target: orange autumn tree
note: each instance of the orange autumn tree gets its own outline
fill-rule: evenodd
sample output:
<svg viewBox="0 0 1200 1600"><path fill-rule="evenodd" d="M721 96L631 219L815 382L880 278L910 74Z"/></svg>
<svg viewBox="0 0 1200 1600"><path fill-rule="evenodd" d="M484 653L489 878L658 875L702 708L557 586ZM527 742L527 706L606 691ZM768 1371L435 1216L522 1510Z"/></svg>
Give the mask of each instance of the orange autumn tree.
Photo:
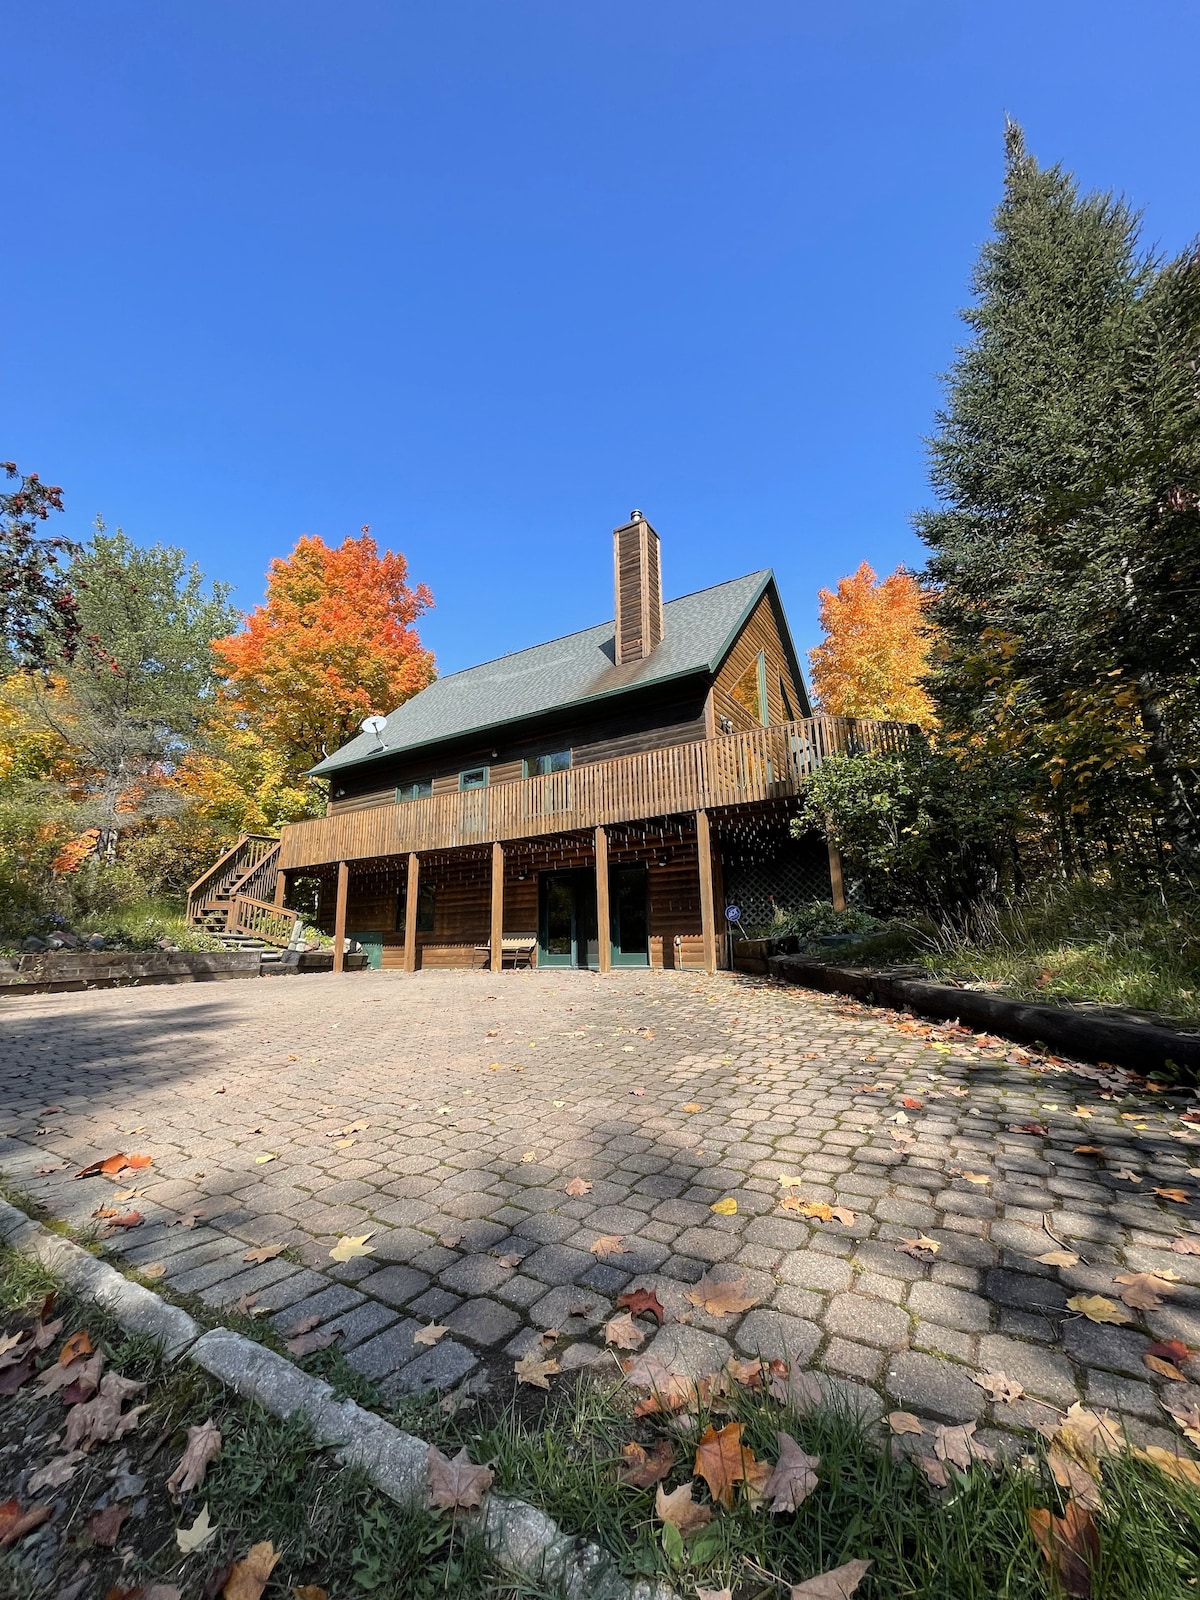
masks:
<svg viewBox="0 0 1200 1600"><path fill-rule="evenodd" d="M865 560L853 575L839 581L836 591L820 590L819 619L826 638L810 654L812 684L820 709L827 714L901 721L929 728L935 721L933 705L921 682L927 668L932 641L925 615L928 597L915 576L901 567L881 581Z"/></svg>
<svg viewBox="0 0 1200 1600"><path fill-rule="evenodd" d="M366 528L334 549L317 536L302 536L289 557L271 561L265 602L248 613L242 631L212 643L227 702L263 742L283 754L291 772L300 772L349 740L367 715L389 712L427 685L434 676L434 656L423 647L413 624L434 602L427 586L409 587L406 558L398 552L380 552Z"/></svg>

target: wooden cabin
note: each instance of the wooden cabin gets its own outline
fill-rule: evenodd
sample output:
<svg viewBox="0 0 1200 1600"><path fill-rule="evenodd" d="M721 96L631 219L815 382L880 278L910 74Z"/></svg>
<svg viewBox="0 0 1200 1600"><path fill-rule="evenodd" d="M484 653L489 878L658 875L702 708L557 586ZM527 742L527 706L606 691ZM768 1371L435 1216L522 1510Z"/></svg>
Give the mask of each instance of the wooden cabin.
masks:
<svg viewBox="0 0 1200 1600"><path fill-rule="evenodd" d="M639 511L613 534L615 618L591 628L441 678L312 769L331 783L327 816L282 829L275 900L282 905L298 879L318 879L321 925L334 934L338 961L347 935L367 950L371 965L402 968L521 964L608 970L616 965L713 969L726 963L726 908L740 909L743 925L769 921L773 907L840 894L822 838L793 839L789 827L802 779L828 752L885 738L883 726L812 716L803 676L773 576L766 570L663 602L659 536Z"/></svg>

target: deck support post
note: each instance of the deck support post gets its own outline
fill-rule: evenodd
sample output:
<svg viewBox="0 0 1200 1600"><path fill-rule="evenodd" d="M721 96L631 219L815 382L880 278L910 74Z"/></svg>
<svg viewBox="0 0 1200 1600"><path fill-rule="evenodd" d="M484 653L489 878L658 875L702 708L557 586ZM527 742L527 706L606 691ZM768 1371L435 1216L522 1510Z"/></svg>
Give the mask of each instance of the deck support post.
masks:
<svg viewBox="0 0 1200 1600"><path fill-rule="evenodd" d="M492 847L491 910L490 967L492 972L501 972L503 965L503 936L504 914L503 902L504 888L504 848L497 840Z"/></svg>
<svg viewBox="0 0 1200 1600"><path fill-rule="evenodd" d="M344 951L347 913L349 866L347 861L343 860L338 862L338 872L335 911L333 971L340 974L344 969Z"/></svg>
<svg viewBox="0 0 1200 1600"><path fill-rule="evenodd" d="M696 812L697 842L699 867L701 920L705 970L711 974L717 970L717 955L711 829L708 813L702 809Z"/></svg>
<svg viewBox="0 0 1200 1600"><path fill-rule="evenodd" d="M840 853L833 844L828 842L828 851L831 885L831 897L834 910L840 912L846 911L846 901L842 863Z"/></svg>
<svg viewBox="0 0 1200 1600"><path fill-rule="evenodd" d="M417 925L419 890L419 855L411 851L408 856L406 891L405 933L403 963L403 971L410 973L415 972L417 964Z"/></svg>
<svg viewBox="0 0 1200 1600"><path fill-rule="evenodd" d="M595 833L596 897L598 946L598 965L600 973L608 973L611 969L611 951L608 842L606 830L603 826L596 826Z"/></svg>
<svg viewBox="0 0 1200 1600"><path fill-rule="evenodd" d="M274 896L274 903L277 907L284 908L286 895L286 873L280 868L277 872Z"/></svg>

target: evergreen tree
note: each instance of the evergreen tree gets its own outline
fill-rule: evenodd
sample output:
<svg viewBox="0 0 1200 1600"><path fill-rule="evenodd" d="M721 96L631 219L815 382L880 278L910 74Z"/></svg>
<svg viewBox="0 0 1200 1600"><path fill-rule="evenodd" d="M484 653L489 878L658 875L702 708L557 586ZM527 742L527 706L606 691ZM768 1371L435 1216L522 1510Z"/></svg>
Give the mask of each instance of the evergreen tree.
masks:
<svg viewBox="0 0 1200 1600"><path fill-rule="evenodd" d="M1193 254L1166 265L1139 250L1137 217L1124 202L1107 195L1081 195L1070 175L1057 166L1043 170L1026 151L1019 128L1009 125L1004 197L972 280L977 302L963 314L973 336L955 359L932 453L932 475L941 505L916 519L939 591L931 613L941 637L931 688L947 733L1024 754L1069 835L1107 838L1149 813L1183 868L1200 867L1200 808L1197 793L1200 579L1200 269Z"/></svg>

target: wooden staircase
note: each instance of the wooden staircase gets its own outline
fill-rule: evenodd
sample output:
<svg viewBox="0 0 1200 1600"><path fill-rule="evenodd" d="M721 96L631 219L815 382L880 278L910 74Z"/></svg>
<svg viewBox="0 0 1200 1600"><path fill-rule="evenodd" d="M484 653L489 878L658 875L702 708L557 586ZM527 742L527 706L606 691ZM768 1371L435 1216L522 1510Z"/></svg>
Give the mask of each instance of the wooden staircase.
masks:
<svg viewBox="0 0 1200 1600"><path fill-rule="evenodd" d="M277 837L242 833L237 842L188 888L187 922L220 938L227 947L248 949L283 948L290 943L300 915L274 902L280 880L278 866L280 843Z"/></svg>

